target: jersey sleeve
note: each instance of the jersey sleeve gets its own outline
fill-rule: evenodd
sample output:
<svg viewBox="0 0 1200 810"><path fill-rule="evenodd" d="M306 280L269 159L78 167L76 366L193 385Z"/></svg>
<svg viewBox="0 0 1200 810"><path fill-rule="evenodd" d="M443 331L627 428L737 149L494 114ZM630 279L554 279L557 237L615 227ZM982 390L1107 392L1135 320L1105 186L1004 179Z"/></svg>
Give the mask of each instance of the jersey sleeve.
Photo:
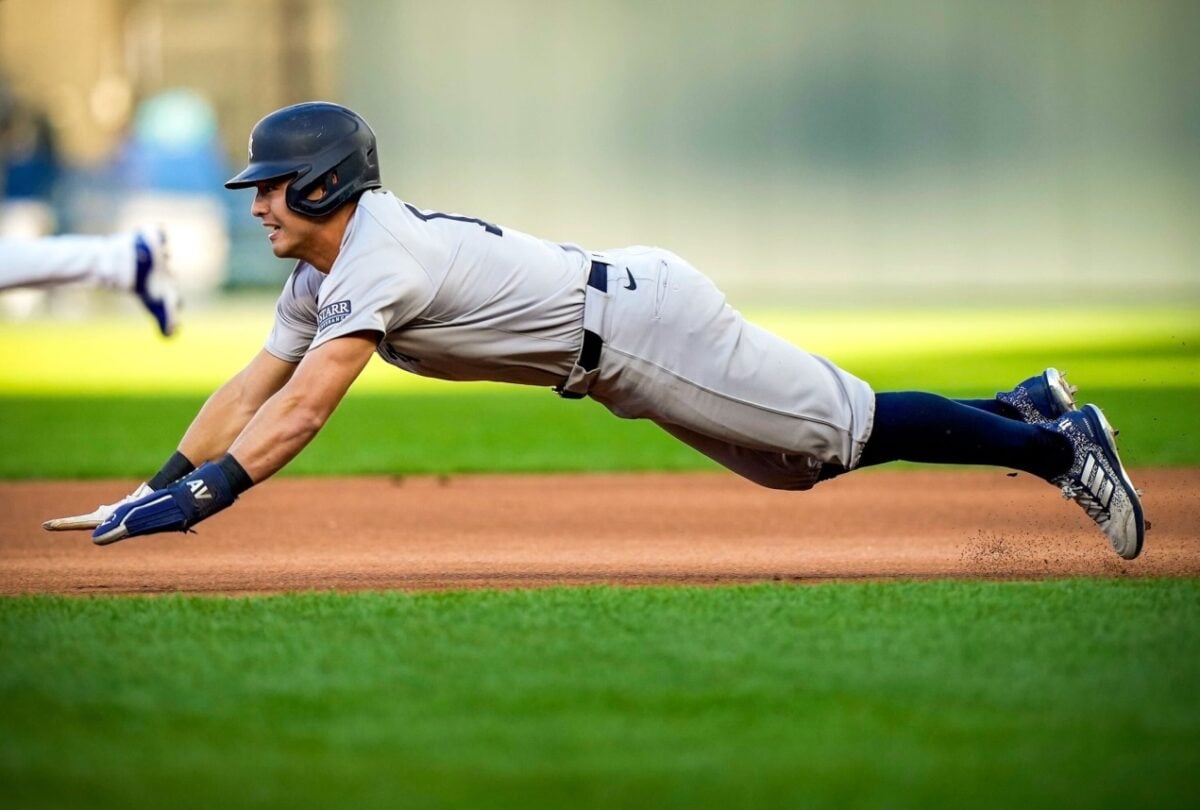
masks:
<svg viewBox="0 0 1200 810"><path fill-rule="evenodd" d="M287 362L298 363L308 350L317 331L316 302L317 292L307 280L303 265L298 265L289 278L277 302L274 323L264 348L272 355Z"/></svg>
<svg viewBox="0 0 1200 810"><path fill-rule="evenodd" d="M432 281L419 264L408 255L391 255L386 251L376 251L361 256L334 270L321 287L318 298L316 316L316 333L309 348L313 349L332 339L360 331L373 331L382 335L401 329L427 307L434 294Z"/></svg>

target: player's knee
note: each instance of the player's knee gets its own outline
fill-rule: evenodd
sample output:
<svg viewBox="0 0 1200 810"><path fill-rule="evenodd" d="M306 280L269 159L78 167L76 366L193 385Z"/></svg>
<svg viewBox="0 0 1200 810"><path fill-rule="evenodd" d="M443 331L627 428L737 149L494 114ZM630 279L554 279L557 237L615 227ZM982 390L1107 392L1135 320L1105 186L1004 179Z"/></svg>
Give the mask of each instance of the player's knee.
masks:
<svg viewBox="0 0 1200 810"><path fill-rule="evenodd" d="M818 480L815 472L799 474L790 472L771 472L757 471L749 474L743 472L742 475L756 484L770 489L786 491L803 491L811 489Z"/></svg>
<svg viewBox="0 0 1200 810"><path fill-rule="evenodd" d="M740 454L726 466L737 474L765 488L787 491L802 491L810 489L817 483L823 466L821 462L814 458L797 454L783 454L759 452Z"/></svg>

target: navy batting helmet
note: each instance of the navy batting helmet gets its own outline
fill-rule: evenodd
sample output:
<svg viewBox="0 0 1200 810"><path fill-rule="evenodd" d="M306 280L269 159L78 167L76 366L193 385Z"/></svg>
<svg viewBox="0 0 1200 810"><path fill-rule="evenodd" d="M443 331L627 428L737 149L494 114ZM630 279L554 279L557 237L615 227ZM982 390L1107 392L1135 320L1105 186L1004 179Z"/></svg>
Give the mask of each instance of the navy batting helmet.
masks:
<svg viewBox="0 0 1200 810"><path fill-rule="evenodd" d="M293 179L285 194L287 206L295 212L312 217L320 217L331 213L344 203L368 189L381 187L375 135L363 118L347 108L329 102L305 102L280 109L264 117L255 126L250 135L248 164L245 169L224 184L227 189L241 189L269 180ZM326 193L320 200L309 200L306 196L324 184Z"/></svg>

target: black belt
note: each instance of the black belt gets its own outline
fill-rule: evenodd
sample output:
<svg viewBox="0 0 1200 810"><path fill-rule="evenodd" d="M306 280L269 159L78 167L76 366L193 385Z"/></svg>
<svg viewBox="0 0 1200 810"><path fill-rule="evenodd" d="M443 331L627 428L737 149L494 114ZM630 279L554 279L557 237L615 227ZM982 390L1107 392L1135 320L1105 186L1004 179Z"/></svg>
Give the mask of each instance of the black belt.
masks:
<svg viewBox="0 0 1200 810"><path fill-rule="evenodd" d="M579 359L577 364L586 372L593 371L598 367L603 341L600 335L584 328L583 341ZM602 292L607 292L608 264L593 260L586 284ZM577 399L584 398L585 394L564 391L561 385L556 389L560 396L567 399Z"/></svg>

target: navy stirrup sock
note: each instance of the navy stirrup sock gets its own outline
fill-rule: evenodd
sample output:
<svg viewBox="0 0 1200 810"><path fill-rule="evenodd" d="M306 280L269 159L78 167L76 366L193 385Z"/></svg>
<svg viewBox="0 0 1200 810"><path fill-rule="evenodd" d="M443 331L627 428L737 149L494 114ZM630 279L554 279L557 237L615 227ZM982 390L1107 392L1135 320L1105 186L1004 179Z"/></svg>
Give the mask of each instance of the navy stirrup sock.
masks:
<svg viewBox="0 0 1200 810"><path fill-rule="evenodd" d="M873 429L859 462L860 467L900 460L917 462L1000 466L1025 471L1048 480L1065 472L1073 461L1073 448L1064 437L1047 428L1028 424L982 408L923 392L877 393Z"/></svg>
<svg viewBox="0 0 1200 810"><path fill-rule="evenodd" d="M992 399L972 399L968 400L964 399L953 400L954 402L1004 417L1010 419L1021 420L1022 418L1019 412L1012 406L993 397Z"/></svg>

